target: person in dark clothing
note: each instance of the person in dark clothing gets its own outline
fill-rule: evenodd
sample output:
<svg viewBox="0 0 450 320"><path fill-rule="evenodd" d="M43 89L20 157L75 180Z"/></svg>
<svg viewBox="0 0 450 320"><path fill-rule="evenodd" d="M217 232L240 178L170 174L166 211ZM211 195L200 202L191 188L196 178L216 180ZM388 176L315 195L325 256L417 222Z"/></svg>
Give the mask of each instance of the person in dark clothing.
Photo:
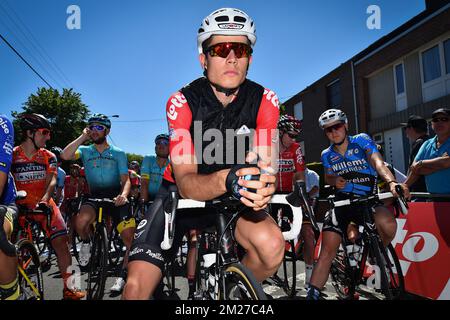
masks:
<svg viewBox="0 0 450 320"><path fill-rule="evenodd" d="M404 126L406 135L411 143L411 151L409 161L409 167L411 166L420 148L425 141L429 139L427 132L428 130L427 121L423 118L419 116L415 115L411 115L409 118L407 123L401 123L402 126ZM424 176L421 176L418 180L409 186L411 192L427 192Z"/></svg>

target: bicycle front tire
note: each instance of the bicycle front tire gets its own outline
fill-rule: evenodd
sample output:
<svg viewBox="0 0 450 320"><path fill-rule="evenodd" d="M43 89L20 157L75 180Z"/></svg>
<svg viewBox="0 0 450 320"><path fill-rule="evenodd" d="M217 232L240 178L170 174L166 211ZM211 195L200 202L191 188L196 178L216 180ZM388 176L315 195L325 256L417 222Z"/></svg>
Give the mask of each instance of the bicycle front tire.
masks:
<svg viewBox="0 0 450 320"><path fill-rule="evenodd" d="M249 269L243 265L238 263L227 266L224 272L224 278L225 288L222 288L221 293L219 297L220 300L267 300L267 297L260 284L255 278ZM220 278L219 283L221 283L224 281Z"/></svg>
<svg viewBox="0 0 450 320"><path fill-rule="evenodd" d="M88 283L87 300L101 300L104 294L107 268L108 264L108 241L106 232L106 228L103 226L97 226L91 250L91 257L89 263L90 264L88 278Z"/></svg>
<svg viewBox="0 0 450 320"><path fill-rule="evenodd" d="M17 253L19 273L19 282L22 300L44 300L44 287L43 278L39 255L35 245L27 239L20 239L16 245L17 249Z"/></svg>

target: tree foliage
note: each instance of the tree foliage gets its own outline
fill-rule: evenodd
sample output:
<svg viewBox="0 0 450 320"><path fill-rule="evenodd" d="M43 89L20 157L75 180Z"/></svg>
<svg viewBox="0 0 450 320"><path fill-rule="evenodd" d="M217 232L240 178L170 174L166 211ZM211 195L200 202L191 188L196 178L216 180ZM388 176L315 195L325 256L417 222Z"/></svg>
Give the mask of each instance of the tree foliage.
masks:
<svg viewBox="0 0 450 320"><path fill-rule="evenodd" d="M46 117L51 122L51 138L48 142L46 148L50 149L51 147L56 146L63 148L69 143L78 137L82 132L85 126L90 113L88 107L81 101L81 94L73 91L73 89L63 89L62 95L58 90L49 88L38 88L36 93L30 95L25 103L23 103L22 112L29 113L39 113ZM21 134L17 118L13 121L15 129L15 145L21 144ZM11 112L12 116L15 117L20 113L18 112Z"/></svg>
<svg viewBox="0 0 450 320"><path fill-rule="evenodd" d="M128 163L132 162L133 161L138 161L140 165L142 165L143 157L142 155L131 153L127 153Z"/></svg>

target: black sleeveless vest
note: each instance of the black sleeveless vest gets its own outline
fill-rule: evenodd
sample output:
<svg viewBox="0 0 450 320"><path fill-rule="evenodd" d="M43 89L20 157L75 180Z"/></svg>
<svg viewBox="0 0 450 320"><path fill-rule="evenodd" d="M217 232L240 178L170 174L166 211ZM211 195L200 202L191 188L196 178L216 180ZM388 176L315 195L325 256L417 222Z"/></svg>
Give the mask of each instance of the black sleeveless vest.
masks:
<svg viewBox="0 0 450 320"><path fill-rule="evenodd" d="M250 149L256 123L258 113L264 92L264 88L258 84L247 79L241 85L236 99L225 107L216 97L207 79L203 77L194 81L180 90L186 99L192 113L192 121L190 129L198 162L198 173L207 174L232 167L236 164L243 164L246 154Z"/></svg>

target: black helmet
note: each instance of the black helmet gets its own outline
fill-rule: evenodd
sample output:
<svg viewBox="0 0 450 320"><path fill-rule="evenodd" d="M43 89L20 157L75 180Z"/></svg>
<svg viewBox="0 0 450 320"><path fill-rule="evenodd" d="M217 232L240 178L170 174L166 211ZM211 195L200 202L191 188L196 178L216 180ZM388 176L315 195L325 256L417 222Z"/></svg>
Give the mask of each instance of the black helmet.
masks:
<svg viewBox="0 0 450 320"><path fill-rule="evenodd" d="M302 128L302 122L294 117L290 115L281 115L279 119L278 124L277 126L281 133L282 132L294 132L298 134L301 132Z"/></svg>
<svg viewBox="0 0 450 320"><path fill-rule="evenodd" d="M43 115L34 113L30 114L27 114L23 113L18 116L18 119L20 119L19 125L22 130L32 130L44 128L50 130L50 124L49 122Z"/></svg>
<svg viewBox="0 0 450 320"><path fill-rule="evenodd" d="M109 118L105 115L104 114L94 113L88 120L88 124L97 123L101 124L107 127L107 128L111 128L111 122Z"/></svg>
<svg viewBox="0 0 450 320"><path fill-rule="evenodd" d="M57 158L58 162L62 161L61 160L60 154L61 154L63 150L59 147L56 146L51 148L51 152L54 153Z"/></svg>
<svg viewBox="0 0 450 320"><path fill-rule="evenodd" d="M169 135L167 134L161 134L157 135L155 139L155 144L158 140L163 139L169 140Z"/></svg>
<svg viewBox="0 0 450 320"><path fill-rule="evenodd" d="M135 161L131 161L129 165L129 168L133 170L138 171L140 169L140 165L138 161L134 160Z"/></svg>

